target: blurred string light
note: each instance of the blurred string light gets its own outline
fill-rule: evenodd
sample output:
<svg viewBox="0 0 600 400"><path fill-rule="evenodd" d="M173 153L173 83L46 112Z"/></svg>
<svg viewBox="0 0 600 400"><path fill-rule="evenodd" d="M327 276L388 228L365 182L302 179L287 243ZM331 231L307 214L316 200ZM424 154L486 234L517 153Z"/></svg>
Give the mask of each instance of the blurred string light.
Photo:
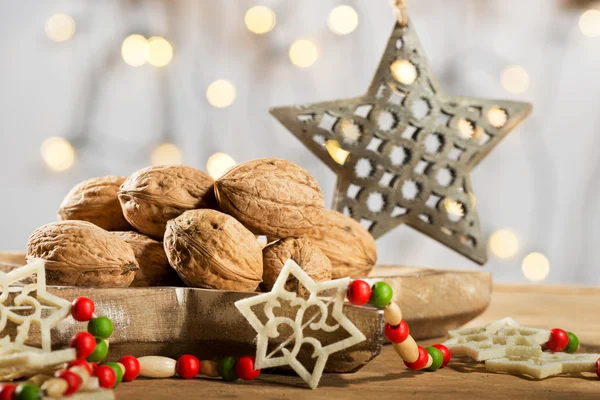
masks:
<svg viewBox="0 0 600 400"><path fill-rule="evenodd" d="M173 50L172 46L169 41L162 37L157 36L151 37L148 41L148 62L152 65L156 67L162 67L168 65L171 61L173 57Z"/></svg>
<svg viewBox="0 0 600 400"><path fill-rule="evenodd" d="M522 67L517 65L513 65L504 69L501 76L501 82L504 89L510 93L515 94L519 94L525 92L529 88L530 80L529 75L526 70Z"/></svg>
<svg viewBox="0 0 600 400"><path fill-rule="evenodd" d="M456 222L464 217L464 208L462 204L451 198L448 197L444 199L443 205L448 215L450 220Z"/></svg>
<svg viewBox="0 0 600 400"><path fill-rule="evenodd" d="M353 8L347 5L341 5L331 10L328 15L327 24L330 30L334 33L340 35L346 35L354 31L358 24L358 14Z"/></svg>
<svg viewBox="0 0 600 400"><path fill-rule="evenodd" d="M491 107L487 113L487 119L490 125L496 128L500 128L504 126L508 120L508 116L505 110L498 107Z"/></svg>
<svg viewBox="0 0 600 400"><path fill-rule="evenodd" d="M600 37L600 10L595 9L591 9L584 12L580 17L579 22L579 26L581 31L585 36L592 37Z"/></svg>
<svg viewBox="0 0 600 400"><path fill-rule="evenodd" d="M340 143L336 140L327 140L325 143L325 147L329 154L335 162L341 165L344 165L348 158L350 153L347 151L341 148Z"/></svg>
<svg viewBox="0 0 600 400"><path fill-rule="evenodd" d="M309 67L315 63L318 57L318 51L316 46L309 40L302 39L294 42L290 47L289 52L289 56L292 63L297 66L303 68Z"/></svg>
<svg viewBox="0 0 600 400"><path fill-rule="evenodd" d="M515 234L508 230L498 230L491 235L489 239L489 249L492 254L497 257L504 259L509 258L513 256L517 253L518 249L518 240Z"/></svg>
<svg viewBox="0 0 600 400"><path fill-rule="evenodd" d="M461 138L467 140L473 137L475 130L474 126L472 122L464 118L460 118L457 123L458 129L458 133Z"/></svg>
<svg viewBox="0 0 600 400"><path fill-rule="evenodd" d="M136 67L144 64L148 61L150 50L148 41L144 36L137 34L133 34L124 39L121 48L122 59L129 65Z"/></svg>
<svg viewBox="0 0 600 400"><path fill-rule="evenodd" d="M248 30L253 33L258 34L264 34L269 32L274 29L276 22L276 15L274 11L270 8L265 6L254 6L247 11L244 18L245 24Z"/></svg>
<svg viewBox="0 0 600 400"><path fill-rule="evenodd" d="M550 265L549 261L546 256L540 253L536 252L532 252L526 256L523 260L522 265L522 270L525 277L529 280L535 282L539 282L543 281L547 278L550 269Z"/></svg>
<svg viewBox="0 0 600 400"><path fill-rule="evenodd" d="M50 169L54 171L61 172L68 170L73 166L75 159L75 150L69 141L62 137L50 137L43 142L40 149L41 155L43 160Z"/></svg>
<svg viewBox="0 0 600 400"><path fill-rule="evenodd" d="M210 84L207 89L206 94L208 102L213 106L219 108L224 108L230 106L234 101L236 97L236 90L234 85L228 80L220 79Z"/></svg>
<svg viewBox="0 0 600 400"><path fill-rule="evenodd" d="M178 165L183 163L183 158L182 154L180 150L175 144L169 143L161 143L152 151L151 156L151 161L153 165Z"/></svg>
<svg viewBox="0 0 600 400"><path fill-rule="evenodd" d="M57 42L62 42L71 39L75 33L76 27L74 19L70 15L61 13L53 15L46 21L45 26L45 30L46 34L50 40Z"/></svg>
<svg viewBox="0 0 600 400"><path fill-rule="evenodd" d="M232 157L225 153L217 152L208 159L206 167L209 174L215 180L219 178L227 172L231 168L236 165L235 161Z"/></svg>
<svg viewBox="0 0 600 400"><path fill-rule="evenodd" d="M390 71L395 80L405 85L410 85L414 83L418 76L418 72L414 64L407 60L395 60L390 66Z"/></svg>

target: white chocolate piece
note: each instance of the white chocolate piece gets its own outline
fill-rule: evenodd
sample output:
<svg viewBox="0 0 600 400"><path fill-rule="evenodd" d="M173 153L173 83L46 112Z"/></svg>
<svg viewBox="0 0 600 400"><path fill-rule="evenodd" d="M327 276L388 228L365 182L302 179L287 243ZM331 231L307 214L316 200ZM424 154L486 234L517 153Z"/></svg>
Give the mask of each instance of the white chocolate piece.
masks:
<svg viewBox="0 0 600 400"><path fill-rule="evenodd" d="M140 376L144 377L153 378L168 378L174 376L176 371L176 360L167 357L155 356L146 356L138 358L140 366Z"/></svg>
<svg viewBox="0 0 600 400"><path fill-rule="evenodd" d="M365 336L343 313L343 306L347 288L350 282L350 277L317 283L290 258L284 265L270 293L261 294L238 301L234 304L257 332L257 350L255 364L258 369L288 365L313 389L317 387L329 355L366 340ZM333 332L341 328L350 335L347 338L324 346L313 337L303 337L305 327L315 330L323 329L327 332ZM313 357L317 361L311 372L297 360L297 356L303 344L310 344L314 349ZM267 352L270 338L279 336L277 326L285 324L294 330L292 335L281 343L279 347L270 353ZM275 316L274 311L285 300L299 307L295 319L285 316ZM293 276L298 280L298 284L304 286L311 295L306 299L285 289L285 284ZM262 322L251 307L260 306L268 317L267 323ZM315 306L320 309L304 323L302 317L307 309ZM334 325L327 324L328 316L336 320ZM285 348L289 343L294 345L291 349ZM331 293L324 296L318 294ZM330 311L329 304L333 304Z"/></svg>
<svg viewBox="0 0 600 400"><path fill-rule="evenodd" d="M402 313L400 307L396 303L392 301L391 303L387 305L384 309L384 318L385 322L392 326L398 326L402 320Z"/></svg>
<svg viewBox="0 0 600 400"><path fill-rule="evenodd" d="M218 363L214 361L210 360L204 360L200 361L201 368L200 369L200 374L211 377L218 377L220 376L218 368Z"/></svg>
<svg viewBox="0 0 600 400"><path fill-rule="evenodd" d="M418 346L414 339L413 339L411 335L407 335L407 339L400 343L392 343L394 349L403 361L410 363L416 362L419 357L419 351Z"/></svg>
<svg viewBox="0 0 600 400"><path fill-rule="evenodd" d="M66 380L61 378L51 378L43 383L40 388L44 392L46 397L55 398L61 398L68 389L68 384Z"/></svg>
<svg viewBox="0 0 600 400"><path fill-rule="evenodd" d="M431 367L431 366L433 362L433 360L430 354L428 354L428 361L424 368L422 369L425 369Z"/></svg>
<svg viewBox="0 0 600 400"><path fill-rule="evenodd" d="M486 360L486 369L491 372L504 372L519 375L527 375L537 379L543 379L547 377L563 373L596 372L596 361L600 358L600 354L574 354L545 352L534 358L512 357L508 357L490 360Z"/></svg>

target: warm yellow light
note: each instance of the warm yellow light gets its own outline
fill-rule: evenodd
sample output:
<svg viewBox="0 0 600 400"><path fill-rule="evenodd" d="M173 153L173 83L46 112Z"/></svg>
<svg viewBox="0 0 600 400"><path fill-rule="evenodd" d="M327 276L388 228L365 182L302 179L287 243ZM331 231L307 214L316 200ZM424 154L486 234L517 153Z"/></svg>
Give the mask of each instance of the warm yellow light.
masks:
<svg viewBox="0 0 600 400"><path fill-rule="evenodd" d="M548 258L540 253L534 252L529 254L523 259L522 266L522 270L525 277L529 280L535 282L540 282L545 280L549 273L550 268L550 264Z"/></svg>
<svg viewBox="0 0 600 400"><path fill-rule="evenodd" d="M330 11L327 22L329 29L334 33L340 35L345 35L350 33L354 31L358 24L358 15L356 11L351 7L347 5L341 5L336 7Z"/></svg>
<svg viewBox="0 0 600 400"><path fill-rule="evenodd" d="M169 64L173 57L173 50L172 46L169 41L161 37L151 37L148 41L149 54L148 57L148 62L152 65L156 67L161 67Z"/></svg>
<svg viewBox="0 0 600 400"><path fill-rule="evenodd" d="M74 36L76 28L75 22L71 16L66 14L54 14L46 21L45 26L45 32L49 39L56 42L60 42L68 40Z"/></svg>
<svg viewBox="0 0 600 400"><path fill-rule="evenodd" d="M340 165L344 165L349 156L349 152L341 148L340 143L336 140L326 140L325 146L328 152L334 161Z"/></svg>
<svg viewBox="0 0 600 400"><path fill-rule="evenodd" d="M521 66L513 65L513 66L506 67L502 73L501 80L502 85L507 92L514 94L519 94L525 92L528 88L530 83L530 79L528 74L526 70Z"/></svg>
<svg viewBox="0 0 600 400"><path fill-rule="evenodd" d="M311 41L302 39L303 40L298 40L292 44L289 50L289 55L291 62L295 65L299 67L304 68L308 67L312 65L316 62L318 55L318 51L315 45Z"/></svg>
<svg viewBox="0 0 600 400"><path fill-rule="evenodd" d="M515 234L508 230L500 230L495 232L490 236L489 241L489 249L492 254L499 258L507 259L513 256L517 253L518 249L518 240Z"/></svg>
<svg viewBox="0 0 600 400"><path fill-rule="evenodd" d="M236 90L234 85L230 81L221 79L211 83L207 89L206 94L209 103L213 106L219 108L224 108L230 106L234 101L236 97Z"/></svg>
<svg viewBox="0 0 600 400"><path fill-rule="evenodd" d="M62 137L50 137L43 142L40 150L42 158L50 169L59 172L65 171L71 168L75 160L75 150L69 141Z"/></svg>
<svg viewBox="0 0 600 400"><path fill-rule="evenodd" d="M144 36L137 34L133 34L124 39L121 49L122 59L129 65L136 67L145 64L148 60L150 53L149 45L147 40Z"/></svg>
<svg viewBox="0 0 600 400"><path fill-rule="evenodd" d="M275 27L276 23L276 15L274 11L270 8L265 6L254 6L247 11L245 15L244 21L248 30L256 34L264 34L269 32Z"/></svg>
<svg viewBox="0 0 600 400"><path fill-rule="evenodd" d="M453 199L449 198L445 198L443 205L451 220L456 221L460 219L464 216L464 208L460 203Z"/></svg>
<svg viewBox="0 0 600 400"><path fill-rule="evenodd" d="M591 9L584 12L580 17L579 22L579 26L581 31L585 36L592 37L596 37L600 36L600 10L595 9Z"/></svg>
<svg viewBox="0 0 600 400"><path fill-rule="evenodd" d="M237 164L234 159L226 153L219 152L214 154L208 159L206 168L210 176L214 179L218 179L223 175L231 168Z"/></svg>
<svg viewBox="0 0 600 400"><path fill-rule="evenodd" d="M475 129L472 122L467 120L463 118L460 118L457 123L458 129L458 135L463 139L467 140L473 137L474 133L475 133Z"/></svg>
<svg viewBox="0 0 600 400"><path fill-rule="evenodd" d="M395 60L390 66L390 70L395 80L405 85L410 85L414 83L418 76L418 72L414 64L407 60Z"/></svg>
<svg viewBox="0 0 600 400"><path fill-rule="evenodd" d="M175 145L171 143L162 143L153 150L151 154L151 161L153 165L175 165L182 164L183 160L182 154L179 148Z"/></svg>
<svg viewBox="0 0 600 400"><path fill-rule="evenodd" d="M490 125L496 128L501 128L506 124L508 117L506 111L497 107L493 107L488 110L487 114L487 118Z"/></svg>
<svg viewBox="0 0 600 400"><path fill-rule="evenodd" d="M341 130L343 135L348 141L352 142L357 141L361 134L361 131L358 125L357 126L354 122L347 120L343 120L341 123Z"/></svg>

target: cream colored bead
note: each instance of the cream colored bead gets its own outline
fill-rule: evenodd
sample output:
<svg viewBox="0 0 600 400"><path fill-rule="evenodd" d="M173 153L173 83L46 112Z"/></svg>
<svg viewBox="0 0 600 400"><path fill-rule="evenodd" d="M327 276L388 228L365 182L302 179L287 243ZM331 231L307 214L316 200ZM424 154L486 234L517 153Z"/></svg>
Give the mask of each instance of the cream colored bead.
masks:
<svg viewBox="0 0 600 400"><path fill-rule="evenodd" d="M428 361L426 365L423 369L425 369L431 367L431 366L433 362L433 360L430 354L428 354Z"/></svg>
<svg viewBox="0 0 600 400"><path fill-rule="evenodd" d="M176 360L167 357L155 356L147 356L138 358L140 366L140 376L144 377L155 378L167 378L171 377L175 375L176 367Z"/></svg>
<svg viewBox="0 0 600 400"><path fill-rule="evenodd" d="M419 356L419 351L418 346L414 339L413 339L411 335L408 335L407 339L400 343L394 343L392 344L396 352L403 360L407 362L412 363L418 360Z"/></svg>
<svg viewBox="0 0 600 400"><path fill-rule="evenodd" d="M39 386L46 381L54 377L51 376L42 374L37 374L39 375L35 375L28 379L28 383L29 382L37 386Z"/></svg>
<svg viewBox="0 0 600 400"><path fill-rule="evenodd" d="M117 364L120 368L123 374L127 373L126 372L126 369L124 365L121 363L117 362Z"/></svg>
<svg viewBox="0 0 600 400"><path fill-rule="evenodd" d="M46 397L55 398L62 398L63 394L68 390L68 384L66 380L61 378L51 378L43 383L40 388L44 392Z"/></svg>
<svg viewBox="0 0 600 400"><path fill-rule="evenodd" d="M391 303L387 305L384 309L384 316L385 322L392 326L398 326L402 320L402 313L400 307L396 303L392 301Z"/></svg>
<svg viewBox="0 0 600 400"><path fill-rule="evenodd" d="M70 368L69 367L69 371L75 373L80 377L81 381L81 387L85 387L90 377L88 371L85 367L79 366L74 366Z"/></svg>
<svg viewBox="0 0 600 400"><path fill-rule="evenodd" d="M220 375L218 369L218 363L214 361L208 360L204 360L200 361L201 366L200 370L200 374L211 377L219 377Z"/></svg>

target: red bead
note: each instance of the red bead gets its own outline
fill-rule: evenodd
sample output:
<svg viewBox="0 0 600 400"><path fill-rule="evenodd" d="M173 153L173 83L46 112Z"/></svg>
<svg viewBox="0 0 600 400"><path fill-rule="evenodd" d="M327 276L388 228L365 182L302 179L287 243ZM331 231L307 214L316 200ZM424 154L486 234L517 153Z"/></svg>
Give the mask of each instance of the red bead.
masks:
<svg viewBox="0 0 600 400"><path fill-rule="evenodd" d="M64 379L68 383L68 387L64 395L68 396L78 391L81 385L81 377L75 373L71 371L65 370L60 370L55 373L55 377Z"/></svg>
<svg viewBox="0 0 600 400"><path fill-rule="evenodd" d="M83 331L77 333L73 336L69 342L69 347L75 348L77 353L77 358L83 358L87 357L93 353L95 349L96 345L96 341L93 335L87 332Z"/></svg>
<svg viewBox="0 0 600 400"><path fill-rule="evenodd" d="M431 347L433 347L437 348L442 353L443 357L443 362L441 368L445 367L450 361L451 359L451 353L447 347L445 345L441 344L436 344Z"/></svg>
<svg viewBox="0 0 600 400"><path fill-rule="evenodd" d="M427 363L428 363L429 355L427 351L422 347L418 346L419 351L419 355L418 360L412 363L409 363L405 361L405 365L409 368L415 370L421 370L426 367Z"/></svg>
<svg viewBox="0 0 600 400"><path fill-rule="evenodd" d="M112 389L116 382L116 375L114 371L110 366L106 365L101 365L96 368L94 375L98 378L100 387L107 389Z"/></svg>
<svg viewBox="0 0 600 400"><path fill-rule="evenodd" d="M91 376L93 371L92 368L88 362L83 358L78 359L70 362L68 365L69 368L77 366L83 367L87 370L89 375Z"/></svg>
<svg viewBox="0 0 600 400"><path fill-rule="evenodd" d="M596 362L597 371L596 372L598 377L600 377L600 357Z"/></svg>
<svg viewBox="0 0 600 400"><path fill-rule="evenodd" d="M371 295L371 289L370 285L366 282L362 280L354 280L349 284L347 291L347 297L349 302L354 305L362 305L367 304L369 300Z"/></svg>
<svg viewBox="0 0 600 400"><path fill-rule="evenodd" d="M564 350L567 346L569 341L569 337L566 331L556 328L551 330L551 334L550 338L546 344L546 347L550 350L556 352L560 352Z"/></svg>
<svg viewBox="0 0 600 400"><path fill-rule="evenodd" d="M98 366L98 363L96 362L89 362L89 364L92 370L92 374L94 374Z"/></svg>
<svg viewBox="0 0 600 400"><path fill-rule="evenodd" d="M92 318L95 308L94 302L90 298L86 297L77 297L72 303L71 314L75 320L82 322L84 321L88 321Z"/></svg>
<svg viewBox="0 0 600 400"><path fill-rule="evenodd" d="M384 332L386 337L393 343L400 343L405 341L408 336L410 332L408 326L404 320L402 320L399 325L395 326L390 326L392 325L386 323Z"/></svg>
<svg viewBox="0 0 600 400"><path fill-rule="evenodd" d="M119 361L125 368L125 372L123 376L123 381L127 382L132 381L137 378L140 372L140 366L139 362L137 358L133 356L122 356Z"/></svg>
<svg viewBox="0 0 600 400"><path fill-rule="evenodd" d="M5 383L4 384L0 384L0 400L13 400L14 398L14 394L16 390L16 385Z"/></svg>
<svg viewBox="0 0 600 400"><path fill-rule="evenodd" d="M253 380L257 378L260 374L260 369L255 369L255 356L242 356L236 360L235 365L235 369L237 376L243 380Z"/></svg>
<svg viewBox="0 0 600 400"><path fill-rule="evenodd" d="M178 376L185 379L191 379L197 375L200 369L200 364L199 359L192 355L186 354L179 358L176 364L176 371Z"/></svg>

